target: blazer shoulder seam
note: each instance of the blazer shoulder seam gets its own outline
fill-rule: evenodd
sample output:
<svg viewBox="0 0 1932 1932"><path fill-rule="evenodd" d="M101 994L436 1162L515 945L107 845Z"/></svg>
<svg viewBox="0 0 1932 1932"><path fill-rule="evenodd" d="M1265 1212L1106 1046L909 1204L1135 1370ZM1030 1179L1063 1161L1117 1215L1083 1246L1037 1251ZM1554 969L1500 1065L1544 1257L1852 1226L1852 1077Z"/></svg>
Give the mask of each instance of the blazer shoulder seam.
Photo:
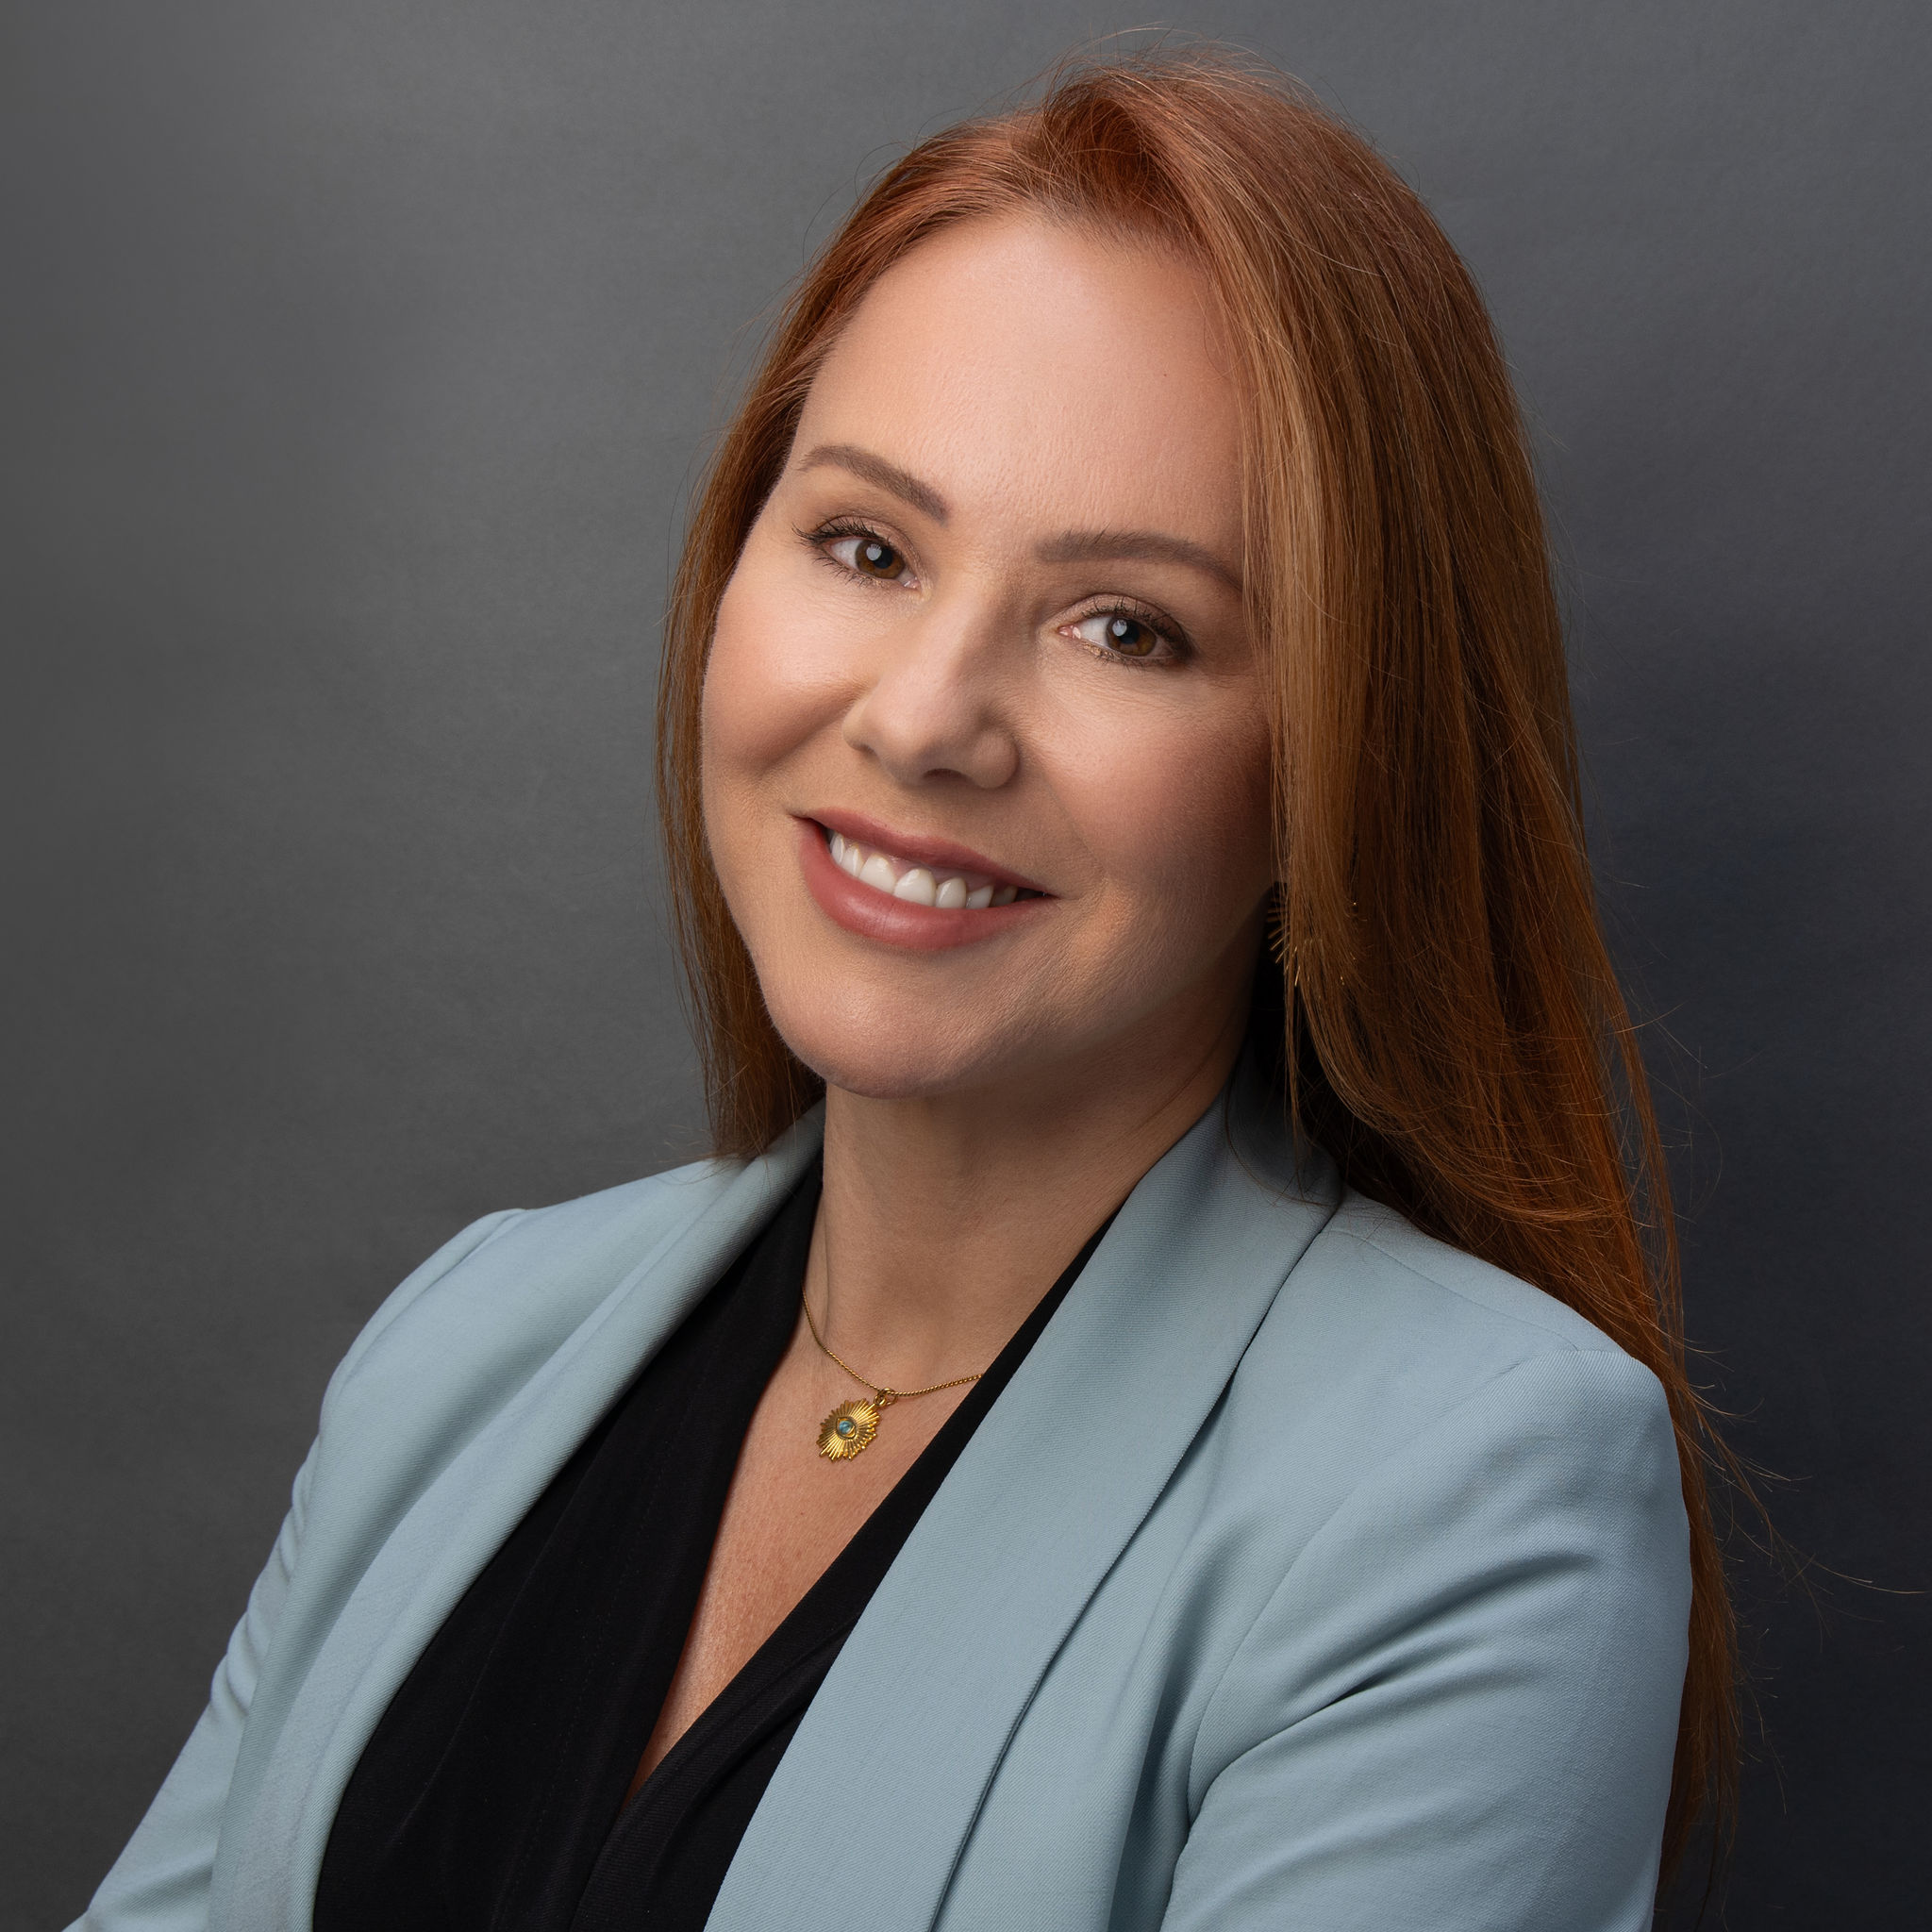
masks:
<svg viewBox="0 0 1932 1932"><path fill-rule="evenodd" d="M1476 1257L1465 1257L1471 1266L1491 1271L1550 1303L1568 1319L1543 1317L1541 1310L1500 1307L1440 1274L1430 1272L1380 1239L1374 1230L1341 1224L1340 1212L1324 1229L1370 1249L1411 1276L1480 1310L1499 1321L1522 1326L1558 1343L1563 1353L1594 1354L1606 1351L1627 1355L1616 1342L1583 1316L1526 1280ZM1570 1324L1581 1324L1588 1336L1578 1336Z"/></svg>

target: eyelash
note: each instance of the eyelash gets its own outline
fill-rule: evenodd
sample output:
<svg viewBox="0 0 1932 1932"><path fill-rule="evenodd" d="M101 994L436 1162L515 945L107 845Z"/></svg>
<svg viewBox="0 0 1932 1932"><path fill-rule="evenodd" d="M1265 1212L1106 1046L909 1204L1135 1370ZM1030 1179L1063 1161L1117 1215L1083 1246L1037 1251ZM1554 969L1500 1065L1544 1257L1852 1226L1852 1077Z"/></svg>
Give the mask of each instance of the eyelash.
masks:
<svg viewBox="0 0 1932 1932"><path fill-rule="evenodd" d="M1168 658L1137 658L1075 640L1096 659L1138 672L1168 668L1191 655L1191 644L1182 628L1158 610L1131 600L1118 598L1080 613L1072 623L1083 623L1095 618L1124 617L1146 626L1166 643L1173 655ZM873 540L905 554L901 546L860 519L838 516L811 530L798 529L797 535L821 561L845 580L858 582L872 588L889 588L849 568L829 553L828 544L842 539Z"/></svg>

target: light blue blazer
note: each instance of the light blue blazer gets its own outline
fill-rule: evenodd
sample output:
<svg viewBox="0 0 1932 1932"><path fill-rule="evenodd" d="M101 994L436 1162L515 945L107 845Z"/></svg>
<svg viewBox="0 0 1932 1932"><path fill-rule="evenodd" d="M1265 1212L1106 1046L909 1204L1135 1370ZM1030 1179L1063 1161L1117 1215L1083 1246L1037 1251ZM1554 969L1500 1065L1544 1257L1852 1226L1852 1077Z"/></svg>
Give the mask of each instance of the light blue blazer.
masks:
<svg viewBox="0 0 1932 1932"><path fill-rule="evenodd" d="M1259 1094L1241 1081L1147 1174L929 1506L838 1657L743 1837L708 1924L717 1932L865 1927L1091 1932L1636 1932L1648 1925L1686 1656L1688 1539L1670 1422L1657 1381L1574 1312L1341 1188L1321 1156L1294 1153ZM703 1163L555 1208L487 1217L434 1255L379 1309L335 1374L279 1539L213 1681L210 1707L79 1926L106 1932L304 1932L339 1795L389 1700L448 1611L614 1396L700 1298L817 1154L816 1113L751 1164Z"/></svg>

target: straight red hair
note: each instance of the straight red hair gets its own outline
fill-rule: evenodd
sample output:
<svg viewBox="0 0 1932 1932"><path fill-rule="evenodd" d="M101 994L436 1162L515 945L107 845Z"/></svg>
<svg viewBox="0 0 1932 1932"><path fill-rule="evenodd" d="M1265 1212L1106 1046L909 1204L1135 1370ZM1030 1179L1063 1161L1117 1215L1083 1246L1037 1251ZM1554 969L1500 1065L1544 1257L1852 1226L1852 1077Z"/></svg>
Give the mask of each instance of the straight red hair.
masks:
<svg viewBox="0 0 1932 1932"><path fill-rule="evenodd" d="M1421 201L1374 152L1282 77L1217 52L1070 67L1032 105L925 140L877 181L802 277L703 482L673 590L658 704L658 787L675 915L694 1004L718 1153L760 1152L815 1100L821 1086L776 1035L708 858L699 786L702 682L719 605L747 533L784 466L808 390L827 349L874 282L924 238L954 223L1023 211L1136 237L1186 254L1212 288L1244 389L1245 584L1270 711L1280 891L1255 1008L1289 1108L1354 1184L1437 1236L1534 1284L1583 1315L1659 1377L1676 1426L1693 1579L1689 1663L1664 1844L1669 1870L1706 1802L1728 1812L1736 1765L1735 1628L1706 1485L1706 1454L1722 1450L1686 1371L1674 1226L1657 1130L1631 1024L1604 944L1583 836L1576 748L1545 526L1522 422L1491 322L1470 274Z"/></svg>

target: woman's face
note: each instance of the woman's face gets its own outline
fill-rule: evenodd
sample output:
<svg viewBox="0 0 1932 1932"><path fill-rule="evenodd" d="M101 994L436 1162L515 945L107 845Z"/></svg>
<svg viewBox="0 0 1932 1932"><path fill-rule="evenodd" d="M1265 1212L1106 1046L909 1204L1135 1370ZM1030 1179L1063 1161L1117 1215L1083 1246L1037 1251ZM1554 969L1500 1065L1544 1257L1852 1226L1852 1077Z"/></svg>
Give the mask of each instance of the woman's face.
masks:
<svg viewBox="0 0 1932 1932"><path fill-rule="evenodd" d="M723 601L704 693L704 797L712 857L779 1032L834 1087L898 1099L1047 1083L1117 1065L1187 1074L1225 1043L1245 995L1272 872L1266 716L1240 589L1239 406L1197 273L1167 255L1025 217L960 225L921 246L870 291L813 383L785 470L753 528Z"/></svg>

